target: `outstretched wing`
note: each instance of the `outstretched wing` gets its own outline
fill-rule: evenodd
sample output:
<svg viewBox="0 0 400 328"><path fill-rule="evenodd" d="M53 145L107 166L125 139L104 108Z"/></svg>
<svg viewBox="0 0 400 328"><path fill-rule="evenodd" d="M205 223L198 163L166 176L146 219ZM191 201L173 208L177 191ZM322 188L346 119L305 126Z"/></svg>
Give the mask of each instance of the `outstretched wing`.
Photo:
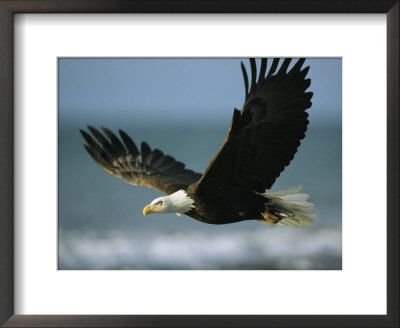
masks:
<svg viewBox="0 0 400 328"><path fill-rule="evenodd" d="M167 194L186 188L201 177L199 173L186 169L184 164L175 160L173 157L164 154L158 149L151 150L147 143L142 142L140 152L131 138L124 131L119 130L120 139L112 132L109 129L102 127L103 133L93 127L87 126L93 137L82 129L80 131L86 142L84 146L95 162L107 172L122 179L131 184L151 187Z"/></svg>
<svg viewBox="0 0 400 328"><path fill-rule="evenodd" d="M207 186L210 182L220 188L234 188L241 187L260 192L270 188L276 179L293 158L300 144L300 140L304 138L308 123L306 111L311 105L312 92L305 92L310 85L310 79L305 79L310 67L302 68L305 59L299 59L289 71L287 72L291 59L285 59L276 74L275 72L279 63L279 59L274 59L267 74L267 59L262 59L258 78L255 59L250 59L251 75L251 83L249 89L249 78L242 62L242 69L245 86L245 102L241 111L235 109L230 129L223 144L207 168L199 182L199 187Z"/></svg>

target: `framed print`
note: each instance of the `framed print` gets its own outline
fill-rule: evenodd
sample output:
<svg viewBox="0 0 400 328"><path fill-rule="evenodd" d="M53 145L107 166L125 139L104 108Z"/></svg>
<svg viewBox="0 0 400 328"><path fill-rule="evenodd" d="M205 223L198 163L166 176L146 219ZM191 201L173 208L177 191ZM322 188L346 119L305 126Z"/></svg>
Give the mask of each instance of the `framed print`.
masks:
<svg viewBox="0 0 400 328"><path fill-rule="evenodd" d="M1 204L1 323L5 326L227 326L398 326L398 49L399 5L397 1L350 2L345 5L330 1L301 4L295 1L251 3L183 3L94 1L85 3L62 1L1 1L1 48L2 92L2 111ZM254 66L262 70L261 57L305 57L315 89L314 104L322 114L310 114L310 140L301 144L311 161L301 167L302 177L319 176L318 181L308 184L324 222L330 214L336 225L300 230L298 234L256 226L234 223L232 228L206 229L197 220L184 225L178 215L140 216L143 206L161 195L141 192L134 197L138 204L130 200L126 190L140 188L128 186L118 193L111 183L122 183L97 167L90 154L108 171L108 160L98 147L120 147L110 131L124 130L139 144L143 139L199 171L200 153L206 142L196 144L194 140L223 140L234 107L240 108L242 96L226 105L228 115L220 114L224 129L211 125L217 114L200 96L184 86L195 83L199 92L218 90L219 96L209 102L216 105L222 101L224 90L220 85L236 90L235 79L243 92L240 60L254 84ZM271 249L275 243L297 251L297 256L288 262L286 253L256 252L263 246ZM203 109L202 115L193 116L184 106L190 100ZM166 103L162 89L175 100L183 99L178 90L188 97L184 104ZM108 146L98 130L85 128L85 124L111 127L100 132L111 139ZM199 157L185 155L183 148L194 144ZM123 132L120 139L131 152L136 150ZM329 138L327 125L342 122ZM207 132L195 137L202 119ZM157 97L145 93L146 86L157 90ZM185 123L168 130L169 123L180 121ZM185 70L198 78L191 84ZM273 191L290 187L285 181ZM228 77L227 83L218 79L218 74ZM324 128L318 125L319 120L328 120ZM201 83L202 74L213 77ZM88 155L82 145L93 147ZM325 91L328 101L318 100ZM137 116L137 125L128 123ZM148 150L141 146L142 157ZM132 113L129 108L143 108Z"/></svg>

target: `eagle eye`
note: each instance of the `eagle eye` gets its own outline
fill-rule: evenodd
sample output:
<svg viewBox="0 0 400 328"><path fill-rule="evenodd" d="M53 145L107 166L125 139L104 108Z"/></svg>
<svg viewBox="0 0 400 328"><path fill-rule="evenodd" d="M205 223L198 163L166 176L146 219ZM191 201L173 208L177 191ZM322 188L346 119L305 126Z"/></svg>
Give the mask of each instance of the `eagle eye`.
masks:
<svg viewBox="0 0 400 328"><path fill-rule="evenodd" d="M162 201L158 201L156 204L156 205L160 205L161 206L163 202Z"/></svg>

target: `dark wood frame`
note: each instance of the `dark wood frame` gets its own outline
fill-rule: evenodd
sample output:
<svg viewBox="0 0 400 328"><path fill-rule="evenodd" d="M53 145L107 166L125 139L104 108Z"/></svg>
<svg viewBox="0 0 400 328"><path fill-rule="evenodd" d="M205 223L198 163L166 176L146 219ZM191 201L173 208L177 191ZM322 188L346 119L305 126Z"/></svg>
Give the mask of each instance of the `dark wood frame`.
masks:
<svg viewBox="0 0 400 328"><path fill-rule="evenodd" d="M151 327L156 326L187 327L210 326L252 327L399 327L399 144L399 0L206 0L87 0L30 0L26 1L14 0L0 0L0 173L0 323L7 327ZM326 315L283 316L279 315L257 316L219 316L197 315L193 316L179 315L123 315L119 316L105 315L14 315L13 280L14 275L13 264L13 98L13 17L15 13L92 13L98 13L271 13L385 13L387 17L387 169L387 255L387 315L356 316Z"/></svg>

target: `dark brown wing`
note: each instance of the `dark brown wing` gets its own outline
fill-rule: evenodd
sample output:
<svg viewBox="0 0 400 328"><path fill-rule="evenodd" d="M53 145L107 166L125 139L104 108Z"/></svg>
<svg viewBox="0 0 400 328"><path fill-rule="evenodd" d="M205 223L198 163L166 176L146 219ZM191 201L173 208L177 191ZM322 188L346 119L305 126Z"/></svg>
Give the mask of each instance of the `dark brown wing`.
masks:
<svg viewBox="0 0 400 328"><path fill-rule="evenodd" d="M312 92L305 92L310 85L310 79L305 79L309 68L301 69L305 59L299 59L289 71L286 71L292 59L285 59L277 72L275 73L279 63L279 59L274 59L267 75L267 59L262 59L259 73L257 78L256 60L250 58L251 76L251 84L249 89L249 81L243 62L242 69L245 85L245 102L241 111L235 109L230 129L223 144L208 166L199 183L199 187L217 185L222 188L244 187L248 189L260 192L270 188L276 179L293 158L300 144L300 140L304 138L308 123L306 111L311 105Z"/></svg>
<svg viewBox="0 0 400 328"><path fill-rule="evenodd" d="M93 127L87 126L93 137L82 129L80 131L86 142L84 146L95 162L106 171L111 174L121 178L127 182L134 185L142 185L154 188L167 194L186 188L191 184L199 179L201 175L185 168L184 164L175 160L172 156L165 155L158 149L151 150L147 143L142 142L140 152L131 138L124 131L119 130L120 139L112 132L106 128L102 128L103 133Z"/></svg>

